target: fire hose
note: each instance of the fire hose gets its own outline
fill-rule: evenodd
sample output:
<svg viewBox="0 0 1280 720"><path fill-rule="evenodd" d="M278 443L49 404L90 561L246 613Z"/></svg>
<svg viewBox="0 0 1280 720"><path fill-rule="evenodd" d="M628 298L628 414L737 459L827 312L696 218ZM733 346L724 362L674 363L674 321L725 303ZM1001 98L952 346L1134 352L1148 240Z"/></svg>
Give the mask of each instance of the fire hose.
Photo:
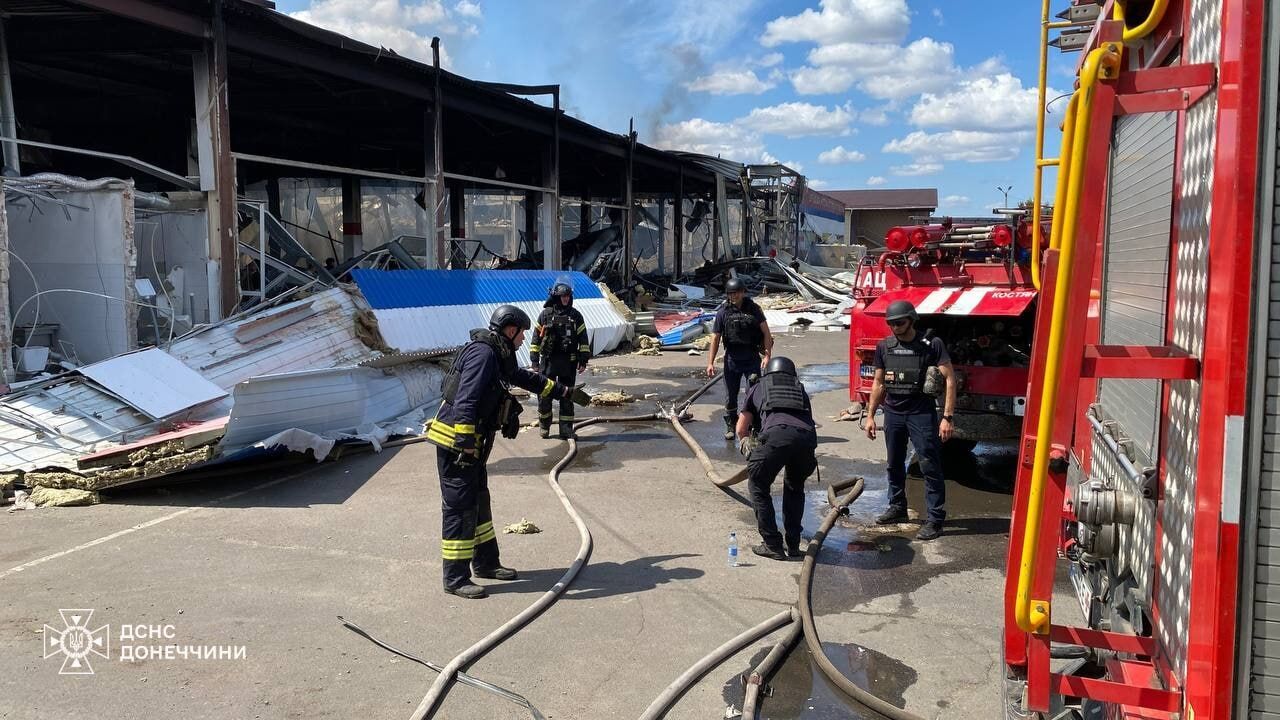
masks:
<svg viewBox="0 0 1280 720"><path fill-rule="evenodd" d="M581 539L579 550L572 563L557 583L523 611L453 658L440 673L411 716L413 720L424 720L435 716L444 697L460 673L548 609L566 590L586 563L592 549L592 538L588 528L559 484L559 475L573 460L577 453L577 440L570 437L568 451L547 475L547 481L576 525ZM598 423L643 422L664 418L669 419L673 426L698 457L708 475L718 487L724 488L741 481L746 475L745 469L730 478L721 478L715 471L704 451L681 426L680 417L691 403L713 386L718 379L718 375L712 378L671 412L628 416L591 418L574 424L575 431Z"/></svg>

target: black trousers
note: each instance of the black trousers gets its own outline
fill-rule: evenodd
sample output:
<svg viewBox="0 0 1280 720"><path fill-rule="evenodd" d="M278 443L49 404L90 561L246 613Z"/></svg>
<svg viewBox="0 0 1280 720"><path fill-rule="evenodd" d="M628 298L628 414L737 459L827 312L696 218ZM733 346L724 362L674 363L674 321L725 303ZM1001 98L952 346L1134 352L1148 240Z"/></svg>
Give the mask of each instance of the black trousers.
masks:
<svg viewBox="0 0 1280 720"><path fill-rule="evenodd" d="M554 355L549 358L540 358L541 373L571 388L576 384L577 369L576 360L566 355ZM560 431L562 435L572 428L575 414L573 400L562 398L559 401L559 415ZM549 430L553 417L552 410L554 400L550 397L540 397L538 405L540 426Z"/></svg>
<svg viewBox="0 0 1280 720"><path fill-rule="evenodd" d="M891 508L907 509L906 484L907 444L909 440L919 456L921 470L925 477L927 516L930 521L941 522L945 520L945 483L941 458L941 440L938 433L939 421L936 411L903 414L886 410L884 414L884 434L887 446L888 464L889 504Z"/></svg>
<svg viewBox="0 0 1280 720"><path fill-rule="evenodd" d="M765 545L775 549L782 549L784 538L778 531L771 493L771 487L779 472L785 470L782 494L783 523L786 547L797 547L800 542L805 503L804 494L804 483L817 467L816 454L817 439L815 430L782 424L766 429L759 437L760 444L751 453L748 459L748 485L755 512L759 532Z"/></svg>
<svg viewBox="0 0 1280 720"><path fill-rule="evenodd" d="M486 463L487 451L478 459L467 456L467 461L459 463L457 454L437 447L437 460L442 502L442 558L444 587L455 588L470 583L472 565L478 570L491 570L500 566L498 545L492 520Z"/></svg>
<svg viewBox="0 0 1280 720"><path fill-rule="evenodd" d="M724 380L726 390L725 417L736 420L738 413L738 396L744 379L760 373L760 357L753 352L745 353L738 351L731 352L726 348Z"/></svg>

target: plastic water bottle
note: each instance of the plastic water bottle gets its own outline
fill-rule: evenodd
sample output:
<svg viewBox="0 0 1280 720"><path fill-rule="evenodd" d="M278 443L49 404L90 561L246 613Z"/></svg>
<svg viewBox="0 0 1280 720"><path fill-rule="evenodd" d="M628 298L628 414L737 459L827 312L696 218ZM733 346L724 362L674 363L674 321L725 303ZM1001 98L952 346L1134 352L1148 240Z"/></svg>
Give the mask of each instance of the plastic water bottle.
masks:
<svg viewBox="0 0 1280 720"><path fill-rule="evenodd" d="M730 532L729 537L728 554L727 563L729 567L738 567L738 546L736 532Z"/></svg>

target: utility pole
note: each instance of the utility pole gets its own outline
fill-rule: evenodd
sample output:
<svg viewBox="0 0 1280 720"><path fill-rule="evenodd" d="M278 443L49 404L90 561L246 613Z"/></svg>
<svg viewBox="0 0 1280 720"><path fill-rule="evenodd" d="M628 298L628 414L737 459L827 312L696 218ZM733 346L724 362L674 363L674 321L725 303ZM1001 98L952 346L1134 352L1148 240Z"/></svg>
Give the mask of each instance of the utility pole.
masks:
<svg viewBox="0 0 1280 720"><path fill-rule="evenodd" d="M1014 186L1011 185L1002 187L997 185L997 190L1003 193L1004 199L1004 204L1001 206L1004 208L1008 208L1008 196L1013 187Z"/></svg>

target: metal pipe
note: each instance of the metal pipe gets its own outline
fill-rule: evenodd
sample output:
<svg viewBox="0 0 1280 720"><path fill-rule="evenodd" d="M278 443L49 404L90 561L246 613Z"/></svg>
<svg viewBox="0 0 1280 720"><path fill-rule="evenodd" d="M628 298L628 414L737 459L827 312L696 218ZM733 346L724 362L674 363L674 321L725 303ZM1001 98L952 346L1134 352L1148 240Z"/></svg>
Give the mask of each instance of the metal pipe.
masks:
<svg viewBox="0 0 1280 720"><path fill-rule="evenodd" d="M745 720L755 720L758 708L761 689L776 670L778 665L788 656L803 634L803 626L800 620L798 611L793 606L791 613L793 621L786 635L775 645L761 662L752 672L748 678L744 696L741 717Z"/></svg>
<svg viewBox="0 0 1280 720"><path fill-rule="evenodd" d="M792 609L787 609L728 641L709 654L698 661L674 681L655 699L641 716L639 720L660 720L689 688L698 680L723 662L766 635L792 622Z"/></svg>
<svg viewBox="0 0 1280 720"><path fill-rule="evenodd" d="M1151 34L1163 19L1168 7L1168 0L1155 0L1145 20L1134 28L1126 28L1123 32L1123 43L1131 44ZM1121 21L1125 20L1124 0L1117 0L1114 6L1113 18Z"/></svg>
<svg viewBox="0 0 1280 720"><path fill-rule="evenodd" d="M1040 270L1040 250L1042 230L1039 223L1043 186L1045 123L1047 91L1047 64L1051 0L1042 0L1037 101L1037 114L1035 156L1036 160L1033 183L1033 208L1035 223L1032 240L1031 273L1033 287L1038 291L1041 285Z"/></svg>
<svg viewBox="0 0 1280 720"><path fill-rule="evenodd" d="M1146 481L1146 474L1136 468L1112 435L1107 430L1096 414L1095 410L1091 408L1084 413L1095 433L1100 437L1115 456L1117 461L1137 486L1142 487Z"/></svg>
<svg viewBox="0 0 1280 720"><path fill-rule="evenodd" d="M17 136L16 113L12 90L12 82L4 18L0 17L0 135L12 137ZM10 141L3 144L3 152L0 156L0 165L6 165L17 174L21 175L21 166L18 146Z"/></svg>
<svg viewBox="0 0 1280 720"><path fill-rule="evenodd" d="M58 173L45 172L32 175L22 179L36 182L58 184L79 191L97 191L105 189L111 186L129 186L132 181L112 177L89 180ZM172 208L172 203L169 198L161 194L143 192L134 190L134 206L146 209L167 210Z"/></svg>
<svg viewBox="0 0 1280 720"><path fill-rule="evenodd" d="M347 167L301 161L246 153L232 152L231 157L238 161L253 162L264 164L313 170L346 176L376 178L393 180L417 184L423 184L435 182L434 178L409 176L397 174L379 172Z"/></svg>
<svg viewBox="0 0 1280 720"><path fill-rule="evenodd" d="M442 176L447 179L469 182L485 185L530 191L550 193L554 193L556 189L549 187L544 187L501 180L448 172L443 172Z"/></svg>

